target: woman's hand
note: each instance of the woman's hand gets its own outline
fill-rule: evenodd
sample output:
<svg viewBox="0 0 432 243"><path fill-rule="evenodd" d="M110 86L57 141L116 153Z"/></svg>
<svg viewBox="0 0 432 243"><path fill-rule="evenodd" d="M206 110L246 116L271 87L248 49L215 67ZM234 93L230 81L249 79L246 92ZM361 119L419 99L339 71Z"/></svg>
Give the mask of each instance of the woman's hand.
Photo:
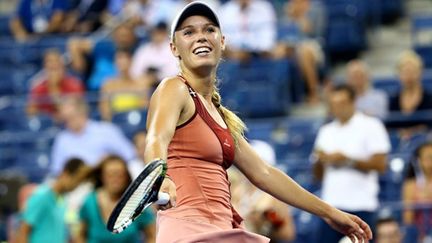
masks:
<svg viewBox="0 0 432 243"><path fill-rule="evenodd" d="M169 177L165 177L160 189L160 192L164 192L169 194L170 198L169 202L167 204L163 205L158 205L157 208L159 210L165 210L176 206L176 187L174 183Z"/></svg>
<svg viewBox="0 0 432 243"><path fill-rule="evenodd" d="M372 237L372 233L370 227L362 220L358 217L354 215L343 212L337 209L330 213L329 218L323 218L332 228L341 233L349 237L352 242L368 242Z"/></svg>

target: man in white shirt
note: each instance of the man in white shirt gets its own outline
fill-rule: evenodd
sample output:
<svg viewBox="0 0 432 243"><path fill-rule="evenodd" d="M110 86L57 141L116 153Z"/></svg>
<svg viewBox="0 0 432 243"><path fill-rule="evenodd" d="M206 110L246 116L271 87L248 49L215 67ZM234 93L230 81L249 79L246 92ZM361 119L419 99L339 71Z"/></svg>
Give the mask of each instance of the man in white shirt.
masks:
<svg viewBox="0 0 432 243"><path fill-rule="evenodd" d="M240 60L249 58L249 55L253 53L258 54L264 54L272 49L276 45L277 29L277 20L275 11L272 5L269 1L259 0L232 0L221 5L219 13L223 31L226 37L227 45L226 54L229 58L240 59Z"/></svg>
<svg viewBox="0 0 432 243"><path fill-rule="evenodd" d="M378 193L379 189L378 174L386 170L387 154L391 148L389 137L383 124L380 120L357 111L355 107L355 93L351 86L344 84L336 86L329 94L329 104L330 110L335 119L329 123L320 128L315 143L315 156L314 173L316 177L322 179L322 198L331 205L359 216L374 228L374 213L378 206ZM337 242L344 236L323 224L321 234L322 242Z"/></svg>

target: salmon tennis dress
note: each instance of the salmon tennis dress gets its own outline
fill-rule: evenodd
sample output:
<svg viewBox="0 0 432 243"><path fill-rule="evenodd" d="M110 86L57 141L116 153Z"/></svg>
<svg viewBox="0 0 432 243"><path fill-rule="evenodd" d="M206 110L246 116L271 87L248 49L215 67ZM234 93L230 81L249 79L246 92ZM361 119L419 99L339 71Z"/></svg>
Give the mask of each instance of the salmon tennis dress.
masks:
<svg viewBox="0 0 432 243"><path fill-rule="evenodd" d="M184 78L179 76L187 86L195 105L195 113L187 122L177 127L172 140L168 148L168 174L175 184L177 196L176 207L163 211L158 211L157 218L157 230L156 243L163 243L220 242L227 243L260 243L269 242L269 238L246 231L241 225L242 219L234 209L231 203L230 184L226 170L233 163L235 147L233 139L229 130L220 126L210 115L197 94Z"/></svg>

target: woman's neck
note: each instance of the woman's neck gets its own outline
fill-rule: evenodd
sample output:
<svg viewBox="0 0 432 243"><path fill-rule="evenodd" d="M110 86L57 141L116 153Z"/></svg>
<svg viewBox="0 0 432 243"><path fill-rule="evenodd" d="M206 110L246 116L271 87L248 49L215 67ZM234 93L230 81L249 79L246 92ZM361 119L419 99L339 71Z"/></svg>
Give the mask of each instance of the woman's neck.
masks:
<svg viewBox="0 0 432 243"><path fill-rule="evenodd" d="M403 91L403 92L407 93L416 92L422 89L422 87L420 83L413 83L412 85L408 85L404 86Z"/></svg>
<svg viewBox="0 0 432 243"><path fill-rule="evenodd" d="M206 99L211 99L214 87L214 83L216 79L216 74L214 73L216 72L203 75L200 74L195 72L191 72L190 70L182 70L180 74L180 75L184 77L195 90L196 91Z"/></svg>
<svg viewBox="0 0 432 243"><path fill-rule="evenodd" d="M104 188L100 188L100 192L104 194L108 200L109 199L111 201L115 202L119 200L121 196L121 194L114 194L109 192L109 191Z"/></svg>

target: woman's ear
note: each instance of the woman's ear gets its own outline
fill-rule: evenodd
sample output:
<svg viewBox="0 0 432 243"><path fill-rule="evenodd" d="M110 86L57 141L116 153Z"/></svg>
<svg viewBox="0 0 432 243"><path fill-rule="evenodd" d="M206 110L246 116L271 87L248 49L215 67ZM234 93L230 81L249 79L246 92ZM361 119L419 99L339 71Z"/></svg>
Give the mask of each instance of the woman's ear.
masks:
<svg viewBox="0 0 432 243"><path fill-rule="evenodd" d="M225 43L225 36L222 36L221 41L221 50L224 51L225 51L226 46Z"/></svg>
<svg viewBox="0 0 432 243"><path fill-rule="evenodd" d="M173 42L170 42L170 46L172 54L176 57L176 58L181 59L180 55L177 48Z"/></svg>

